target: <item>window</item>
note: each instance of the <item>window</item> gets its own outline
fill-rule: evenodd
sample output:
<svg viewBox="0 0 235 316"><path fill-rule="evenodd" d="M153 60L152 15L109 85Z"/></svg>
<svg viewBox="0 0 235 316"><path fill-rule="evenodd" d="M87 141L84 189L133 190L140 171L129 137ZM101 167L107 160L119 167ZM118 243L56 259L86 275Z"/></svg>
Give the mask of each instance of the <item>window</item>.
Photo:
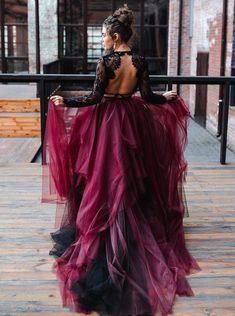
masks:
<svg viewBox="0 0 235 316"><path fill-rule="evenodd" d="M28 36L27 13L27 1L25 0L20 1L14 0L6 0L1 3L1 19L3 19L3 23L1 23L1 31L4 35L4 43L1 43L1 70L4 72L23 72L28 71Z"/></svg>
<svg viewBox="0 0 235 316"><path fill-rule="evenodd" d="M82 0L78 1L72 0L60 0L59 3L59 53L60 58L73 61L74 72L94 72L96 62L102 54L101 39L101 33L102 23L106 17L125 2L117 0L108 2L104 0ZM128 0L128 6L134 11L135 19L135 26L134 24L135 35L133 38L133 50L140 54L144 54L149 61L150 74L167 74L167 58L168 20L168 0Z"/></svg>
<svg viewBox="0 0 235 316"><path fill-rule="evenodd" d="M96 62L102 54L102 47L100 35L102 31L102 28L99 26L88 26L88 31L87 29L88 35L88 63Z"/></svg>

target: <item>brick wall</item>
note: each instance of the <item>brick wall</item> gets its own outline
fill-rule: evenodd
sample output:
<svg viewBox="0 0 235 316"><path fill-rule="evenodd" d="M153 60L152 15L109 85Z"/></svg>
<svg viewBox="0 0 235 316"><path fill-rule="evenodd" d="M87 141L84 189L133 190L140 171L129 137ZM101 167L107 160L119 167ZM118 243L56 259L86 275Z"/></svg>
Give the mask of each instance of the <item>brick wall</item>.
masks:
<svg viewBox="0 0 235 316"><path fill-rule="evenodd" d="M168 75L177 75L177 68L178 46L179 26L180 4L180 0L173 0L169 2L169 27L168 46L169 44L168 53ZM190 25L190 18L189 3L186 3L183 10L182 23L182 45L181 58L181 62L180 75L187 75L190 73L191 55L191 48ZM189 87L185 85L181 85L180 94L187 102L189 99Z"/></svg>
<svg viewBox="0 0 235 316"><path fill-rule="evenodd" d="M193 17L190 13L190 1L183 1L184 5L183 6L182 27L182 39L181 60L181 64L180 75L186 75L186 76L190 73L191 61L192 38L190 32L190 24L192 21L192 17ZM181 87L180 94L187 100L189 100L190 88L191 90L190 86L186 85L182 85ZM191 111L191 107L189 103L190 112Z"/></svg>
<svg viewBox="0 0 235 316"><path fill-rule="evenodd" d="M221 43L223 1L210 1L206 0L196 1L190 1L184 1L183 14L182 48L181 61L181 75L196 75L197 63L197 52L209 52L209 63L208 76L220 76ZM170 1L169 36L169 48L168 56L169 62L168 74L176 74L176 70L178 33L179 0ZM219 97L219 86L208 86L207 105L207 113L206 128L216 135L217 129L218 103ZM232 48L233 38L234 0L228 0L228 21L227 38L225 75L231 75L231 68ZM181 94L189 105L191 115L194 116L195 108L195 86L183 86L181 90ZM228 136L228 142L231 147L235 149L235 111L231 107L230 112ZM192 10L189 9L192 4Z"/></svg>
<svg viewBox="0 0 235 316"><path fill-rule="evenodd" d="M178 30L179 18L179 1L177 0L172 0L170 1L169 2L169 10L168 39L168 75L176 75L177 73L177 64L178 44Z"/></svg>

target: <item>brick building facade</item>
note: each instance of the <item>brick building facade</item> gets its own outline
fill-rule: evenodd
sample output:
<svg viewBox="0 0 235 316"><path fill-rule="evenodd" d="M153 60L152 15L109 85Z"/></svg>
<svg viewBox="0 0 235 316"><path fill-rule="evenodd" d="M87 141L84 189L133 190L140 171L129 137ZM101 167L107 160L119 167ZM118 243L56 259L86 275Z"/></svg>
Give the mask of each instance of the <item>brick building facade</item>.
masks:
<svg viewBox="0 0 235 316"><path fill-rule="evenodd" d="M206 0L192 1L182 1L182 30L180 62L180 75L191 76L197 75L197 67L200 54L208 55L208 65L207 74L210 76L221 76L221 59L222 57L221 46L224 40L225 42L224 69L224 75L229 76L232 74L232 59L234 40L234 32L233 28L234 22L234 0L228 0L225 14L227 22L226 31L226 38L222 37L223 31L223 19L224 1L218 1ZM171 0L169 4L169 39L168 62L168 75L177 75L177 63L178 61L176 57L178 53L180 6L180 0ZM215 135L217 134L219 102L220 97L219 90L219 86L208 86L206 94L205 125L208 130ZM196 88L194 85L190 86L183 85L180 92L187 101L189 105L192 117L194 117L196 112ZM235 149L235 101L231 100L229 110L228 143L231 148Z"/></svg>
<svg viewBox="0 0 235 316"><path fill-rule="evenodd" d="M234 0L223 0L219 1L207 0L161 0L157 2L149 0L143 1L136 1L131 0L125 1L134 11L138 23L144 20L144 29L142 33L142 45L147 53L152 71L151 73L174 75L196 76L198 74L206 74L210 76L230 75L235 73L234 9ZM40 47L40 62L42 71L43 65L65 57L66 51L73 43L65 43L60 50L61 43L60 32L63 40L67 37L70 23L77 21L77 16L73 16L66 26L66 20L61 20L60 7L62 3L69 0L53 1L39 0ZM220 90L220 86L208 86L204 91L204 102L196 97L198 88L194 85L182 85L179 92L186 100L190 108L191 115L216 136L218 125ZM28 52L28 69L30 73L36 73L36 47L35 24L35 0L23 0L21 4L25 4L24 12L27 12L28 32L27 40ZM119 1L112 1L108 4L105 13L100 8L107 2L90 0L88 1L77 1L81 4L80 12L86 12L82 6L87 5L87 20L94 24L93 16L99 17L95 26L88 28L93 39L98 42L97 35L101 33L99 29L104 16L110 13L114 2L116 6L124 4ZM89 50L91 46L89 35L84 41L83 26L77 25L74 32L83 38L80 49L83 53L87 49L87 63L84 67L84 56L80 56L78 60L76 54L68 58L75 58L74 64L81 65L81 71L85 69L90 71L94 68L89 61L93 55ZM235 149L235 101L231 100L229 111L228 142L231 147ZM5 3L11 7L15 0L6 0ZM155 24L155 35L151 37L153 26L151 22ZM223 43L225 43L225 52L221 52ZM158 48L165 47L165 54ZM221 68L223 56L224 58L224 69ZM73 8L72 13L76 13L77 8ZM66 65L66 69L70 73L70 68ZM166 33L166 39L161 35ZM79 23L83 23L82 16ZM200 62L207 67L200 66ZM141 16L141 10L145 11ZM222 35L226 33L226 39ZM225 27L227 31L223 34ZM226 19L226 26L223 24ZM77 36L70 36L72 39ZM225 13L225 4L227 4ZM234 69L232 72L232 64Z"/></svg>
<svg viewBox="0 0 235 316"><path fill-rule="evenodd" d="M57 0L49 0L51 1L44 0L39 0L39 5L40 45L41 48L40 53L41 73L42 71L42 65L47 63L52 62L58 58L58 36L57 5ZM35 0L28 0L28 39L29 73L36 73L36 51L35 20Z"/></svg>

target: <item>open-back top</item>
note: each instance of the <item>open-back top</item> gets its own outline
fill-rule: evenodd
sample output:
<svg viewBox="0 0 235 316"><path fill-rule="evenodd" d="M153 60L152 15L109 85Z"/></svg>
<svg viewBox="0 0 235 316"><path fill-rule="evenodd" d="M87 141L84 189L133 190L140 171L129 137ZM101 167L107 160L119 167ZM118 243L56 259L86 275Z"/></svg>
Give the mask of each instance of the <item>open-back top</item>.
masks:
<svg viewBox="0 0 235 316"><path fill-rule="evenodd" d="M142 56L135 54L131 51L116 51L102 57L98 61L96 69L96 76L93 89L90 94L73 98L64 98L65 105L69 107L80 107L87 106L99 103L104 96L130 96L139 88L141 96L143 99L150 103L161 104L166 102L166 98L162 95L152 92L150 84L148 65L146 59Z"/></svg>

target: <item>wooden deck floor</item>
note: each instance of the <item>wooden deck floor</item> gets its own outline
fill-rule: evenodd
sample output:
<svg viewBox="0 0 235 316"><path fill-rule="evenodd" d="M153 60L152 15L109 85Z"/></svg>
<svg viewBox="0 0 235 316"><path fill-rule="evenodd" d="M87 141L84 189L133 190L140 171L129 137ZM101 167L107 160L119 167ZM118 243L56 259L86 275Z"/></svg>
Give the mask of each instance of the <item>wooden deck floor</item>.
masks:
<svg viewBox="0 0 235 316"><path fill-rule="evenodd" d="M29 163L33 160L39 149L41 145L41 139L37 137L33 138L29 138L25 137L24 138L10 137L0 137L0 165L7 165L17 163Z"/></svg>
<svg viewBox="0 0 235 316"><path fill-rule="evenodd" d="M0 166L0 254L0 316L6 316L15 315L68 316L79 315L70 312L66 309L62 308L56 279L51 270L53 259L47 255L51 245L49 234L53 229L55 207L48 204L40 204L41 174L41 165L31 163ZM177 296L174 307L174 316L235 316L235 164L222 166L217 163L208 163L203 165L194 163L189 165L186 192L190 216L184 219L187 244L190 251L197 259L203 271L187 277L196 296L190 298Z"/></svg>

